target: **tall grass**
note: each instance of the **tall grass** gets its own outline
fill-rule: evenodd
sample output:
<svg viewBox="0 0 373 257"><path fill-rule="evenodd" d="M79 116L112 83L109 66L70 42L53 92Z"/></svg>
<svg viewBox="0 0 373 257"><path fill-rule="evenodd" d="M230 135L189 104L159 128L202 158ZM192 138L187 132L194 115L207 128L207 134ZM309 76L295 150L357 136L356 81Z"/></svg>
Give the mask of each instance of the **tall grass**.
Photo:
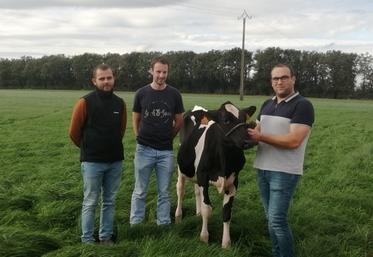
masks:
<svg viewBox="0 0 373 257"><path fill-rule="evenodd" d="M76 91L0 90L0 256L142 256L271 256L270 243L255 180L255 172L252 166L254 150L246 151L247 162L240 176L238 192L234 203L231 230L233 244L231 250L221 250L220 243L222 230L221 197L214 190L210 190L214 211L209 225L211 241L208 246L198 241L198 237L201 224L200 218L193 215L195 211L192 186L187 187L184 209L185 216L182 223L164 228L155 225L156 190L153 176L147 200L147 216L144 224L134 227L129 226L130 199L133 186L133 160L135 141L129 121L124 141L126 158L123 178L117 200L115 223L115 247L106 247L98 245L88 246L80 244L80 212L82 196L82 185L79 162L79 152L69 140L67 132L73 105L86 92ZM290 221L295 237L297 254L302 257L373 257L373 101L311 99L316 109L316 119L306 153L305 173L297 189L290 211ZM210 108L216 108L224 101L229 100L242 107L255 104L258 108L266 97L251 96L240 102L237 96L183 94L186 109L198 104ZM127 104L130 121L133 93L119 92ZM171 188L173 211L176 203L175 172Z"/></svg>

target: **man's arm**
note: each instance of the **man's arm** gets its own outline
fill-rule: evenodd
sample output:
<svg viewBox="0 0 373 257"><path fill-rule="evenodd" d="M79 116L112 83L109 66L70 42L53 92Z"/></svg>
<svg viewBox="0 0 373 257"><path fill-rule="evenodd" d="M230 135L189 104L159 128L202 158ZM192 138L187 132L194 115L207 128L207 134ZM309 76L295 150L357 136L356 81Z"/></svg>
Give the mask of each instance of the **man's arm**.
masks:
<svg viewBox="0 0 373 257"><path fill-rule="evenodd" d="M86 118L86 103L85 101L82 97L76 104L74 107L70 125L69 130L69 135L74 144L78 147L80 147L81 137L82 133L82 129L84 125Z"/></svg>
<svg viewBox="0 0 373 257"><path fill-rule="evenodd" d="M173 137L175 137L181 128L183 124L183 114L181 113L177 114L175 114L173 130Z"/></svg>
<svg viewBox="0 0 373 257"><path fill-rule="evenodd" d="M283 148L292 149L299 147L302 143L305 137L309 134L311 129L308 125L300 124L291 124L290 127L289 133L282 135L264 134L260 132L260 122L255 129L248 129L248 133L254 140L259 141L279 147Z"/></svg>
<svg viewBox="0 0 373 257"><path fill-rule="evenodd" d="M133 131L136 137L138 136L139 129L141 117L141 114L136 112L132 112L132 119Z"/></svg>

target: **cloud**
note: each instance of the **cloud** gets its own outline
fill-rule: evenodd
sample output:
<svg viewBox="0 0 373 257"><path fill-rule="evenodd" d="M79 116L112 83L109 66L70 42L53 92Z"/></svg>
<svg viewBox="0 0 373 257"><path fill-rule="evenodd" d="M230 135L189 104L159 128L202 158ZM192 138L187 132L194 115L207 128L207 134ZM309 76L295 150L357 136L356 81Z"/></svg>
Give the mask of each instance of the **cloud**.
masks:
<svg viewBox="0 0 373 257"><path fill-rule="evenodd" d="M0 9L35 9L39 8L60 7L89 7L96 8L94 7L107 8L117 7L124 8L129 8L152 7L167 6L176 3L172 0L159 0L155 1L151 0L104 0L106 1L98 0L16 0L18 1L10 0L2 0L0 3ZM183 3L183 0L179 1Z"/></svg>
<svg viewBox="0 0 373 257"><path fill-rule="evenodd" d="M55 54L77 55L86 52L104 53L111 52L122 53L134 51L176 51L181 50L199 52L204 52L214 49L230 49L234 47L241 47L242 33L242 20L238 19L244 9L254 17L246 20L246 49L253 51L270 47L276 47L323 51L334 49L355 52L373 52L373 15L373 4L370 0L340 1L333 0L327 1L315 0L311 3L306 1L292 0L277 1L273 0L252 1L242 0L215 0L213 4L206 0L186 0L182 1L164 0L120 0L94 1L84 0L71 0L47 1L25 0L15 1L1 0L0 5L0 23L1 57L12 55L17 56L28 55L35 56Z"/></svg>

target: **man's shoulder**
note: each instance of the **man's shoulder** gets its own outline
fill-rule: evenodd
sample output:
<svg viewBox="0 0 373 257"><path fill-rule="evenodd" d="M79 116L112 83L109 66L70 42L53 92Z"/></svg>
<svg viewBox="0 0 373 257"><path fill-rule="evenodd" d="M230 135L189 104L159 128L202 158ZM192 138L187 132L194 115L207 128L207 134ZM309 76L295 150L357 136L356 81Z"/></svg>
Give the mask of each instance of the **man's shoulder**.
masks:
<svg viewBox="0 0 373 257"><path fill-rule="evenodd" d="M272 103L273 103L274 99L273 97L268 99L267 99L263 102L262 107L262 108Z"/></svg>
<svg viewBox="0 0 373 257"><path fill-rule="evenodd" d="M115 93L112 94L114 98L119 100L123 101L123 98L118 95Z"/></svg>
<svg viewBox="0 0 373 257"><path fill-rule="evenodd" d="M119 96L115 94L113 94L113 96L114 100L118 102L122 105L125 105L125 103L124 99Z"/></svg>
<svg viewBox="0 0 373 257"><path fill-rule="evenodd" d="M275 99L275 97L271 97L271 98L265 100L263 104L265 104L272 103Z"/></svg>
<svg viewBox="0 0 373 257"><path fill-rule="evenodd" d="M305 97L301 95L298 95L294 100L294 101L296 104L298 106L306 108L313 108L313 105L311 101Z"/></svg>
<svg viewBox="0 0 373 257"><path fill-rule="evenodd" d="M171 85L167 84L167 88L170 90L175 91L179 93L179 90L175 87Z"/></svg>
<svg viewBox="0 0 373 257"><path fill-rule="evenodd" d="M151 92L149 84L146 85L139 88L135 91L135 97L138 97L148 93Z"/></svg>
<svg viewBox="0 0 373 257"><path fill-rule="evenodd" d="M96 94L96 91L92 91L82 96L81 99L86 99L90 98Z"/></svg>
<svg viewBox="0 0 373 257"><path fill-rule="evenodd" d="M147 91L151 89L150 84L146 84L148 85L145 85L141 87L136 90L136 94L138 92L142 92Z"/></svg>
<svg viewBox="0 0 373 257"><path fill-rule="evenodd" d="M172 95L181 97L181 93L180 92L177 88L167 84L167 87L166 88L171 95L172 93Z"/></svg>

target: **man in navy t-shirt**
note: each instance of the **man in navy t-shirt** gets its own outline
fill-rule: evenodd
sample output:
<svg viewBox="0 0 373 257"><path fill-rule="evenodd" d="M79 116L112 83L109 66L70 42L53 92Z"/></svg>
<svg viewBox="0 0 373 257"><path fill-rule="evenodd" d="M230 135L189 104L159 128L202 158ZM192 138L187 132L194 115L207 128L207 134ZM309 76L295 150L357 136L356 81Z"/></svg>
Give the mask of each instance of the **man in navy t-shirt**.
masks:
<svg viewBox="0 0 373 257"><path fill-rule="evenodd" d="M136 92L134 101L132 118L133 128L137 142L134 163L135 187L132 196L131 204L130 225L141 223L144 219L145 215L146 198L149 181L153 168L156 174L158 198L157 203L157 225L171 224L170 213L170 205L169 186L174 168L173 139L180 129L183 123L183 119L182 115L184 109L181 95L177 89L167 84L166 84L169 68L169 64L167 60L162 57L154 59L151 64L151 68L150 72L153 77L152 83L141 88Z"/></svg>
<svg viewBox="0 0 373 257"><path fill-rule="evenodd" d="M257 180L265 212L268 222L269 233L272 241L272 246L273 256L278 257L290 257L295 256L294 249L294 245L292 233L288 223L288 208L297 184L301 175L303 174L303 167L305 150L314 120L314 110L311 102L300 95L294 88L296 78L291 67L284 64L278 64L271 70L271 81L275 96L263 103L257 121L257 125L255 129L248 129L248 132L254 140L258 141L258 146L254 166L258 170L257 175Z"/></svg>

